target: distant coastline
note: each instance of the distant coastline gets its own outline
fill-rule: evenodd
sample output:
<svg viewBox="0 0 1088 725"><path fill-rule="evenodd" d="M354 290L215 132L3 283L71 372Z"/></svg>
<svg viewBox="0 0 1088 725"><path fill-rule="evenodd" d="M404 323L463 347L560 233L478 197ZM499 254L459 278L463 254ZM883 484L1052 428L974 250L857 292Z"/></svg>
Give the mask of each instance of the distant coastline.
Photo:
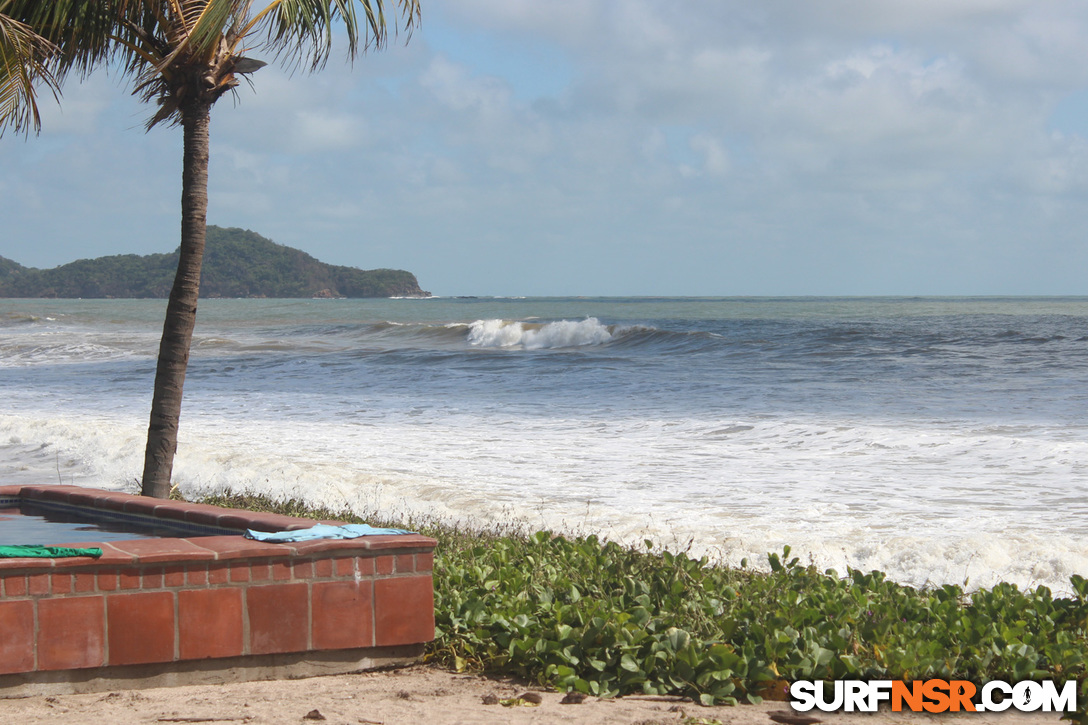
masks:
<svg viewBox="0 0 1088 725"><path fill-rule="evenodd" d="M367 270L323 263L305 252L278 244L250 230L209 226L201 284L201 298L360 298L429 297L430 293L421 289L414 274L404 270L382 269ZM178 251L168 254L118 255L80 260L50 269L30 268L0 256L0 298L167 298L177 266Z"/></svg>

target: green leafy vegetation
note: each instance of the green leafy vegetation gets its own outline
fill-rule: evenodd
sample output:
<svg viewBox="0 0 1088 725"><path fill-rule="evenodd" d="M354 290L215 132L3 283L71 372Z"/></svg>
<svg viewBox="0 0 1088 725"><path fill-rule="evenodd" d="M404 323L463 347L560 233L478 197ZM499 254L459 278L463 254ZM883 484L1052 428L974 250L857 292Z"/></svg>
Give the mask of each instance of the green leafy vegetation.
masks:
<svg viewBox="0 0 1088 725"><path fill-rule="evenodd" d="M406 271L385 269L367 270L326 264L299 250L277 244L249 230L208 226L200 293L202 297L276 297L280 298L425 296L414 275ZM0 257L0 297L121 298L164 298L168 296L178 265L178 254L118 255L77 261L51 269L33 269Z"/></svg>
<svg viewBox="0 0 1088 725"><path fill-rule="evenodd" d="M1077 680L1081 712L1088 701L1088 579L1072 576L1072 597L1056 597L1044 586L1024 592L1009 583L969 593L952 585L922 590L888 581L882 572L849 571L845 577L800 564L788 551L769 555L770 572L720 567L682 553L625 547L589 536L569 538L548 533L480 532L445 526L408 524L438 540L434 569L436 634L427 657L453 669L513 674L558 688L605 696L633 693L686 695L705 704L782 697L793 680L878 679L959 679L975 681L1040 679ZM309 509L295 501L277 504L265 499L235 496L206 502L320 518L362 520L344 512Z"/></svg>

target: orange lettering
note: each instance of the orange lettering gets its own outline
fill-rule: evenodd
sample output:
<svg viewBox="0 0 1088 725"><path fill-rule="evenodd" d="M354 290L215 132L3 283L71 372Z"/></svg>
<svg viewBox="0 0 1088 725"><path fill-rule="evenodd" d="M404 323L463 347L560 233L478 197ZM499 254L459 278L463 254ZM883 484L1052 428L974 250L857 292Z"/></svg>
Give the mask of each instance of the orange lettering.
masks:
<svg viewBox="0 0 1088 725"><path fill-rule="evenodd" d="M964 711L974 712L976 709L971 699L976 694L976 688L974 684L968 681L958 680L950 681L950 707L951 711L956 712L960 711L961 706Z"/></svg>
<svg viewBox="0 0 1088 725"><path fill-rule="evenodd" d="M924 682L922 688L922 693L929 701L924 703L925 712L938 713L945 712L949 707L949 697L946 693L949 689L949 684L946 680L932 679Z"/></svg>
<svg viewBox="0 0 1088 725"><path fill-rule="evenodd" d="M917 712L923 710L923 698L921 689L919 687L921 682L916 680L911 682L911 688L907 689L907 683L900 681L893 681L892 688L891 708L893 712L901 712L904 699L911 711Z"/></svg>

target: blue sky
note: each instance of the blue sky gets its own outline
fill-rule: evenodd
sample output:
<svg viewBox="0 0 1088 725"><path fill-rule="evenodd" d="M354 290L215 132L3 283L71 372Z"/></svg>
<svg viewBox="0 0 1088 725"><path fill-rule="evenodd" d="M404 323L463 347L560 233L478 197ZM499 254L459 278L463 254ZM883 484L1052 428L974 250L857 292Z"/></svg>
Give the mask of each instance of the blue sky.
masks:
<svg viewBox="0 0 1088 725"><path fill-rule="evenodd" d="M319 75L292 75L271 65L213 110L209 223L248 228L331 263L411 269L426 290L446 295L1088 294L1088 5L1078 0L822 0L722 0L677 6L640 0L423 0L423 24L410 39L346 65L337 54ZM181 131L169 128L142 131L150 110L131 98L124 78L100 73L82 83L68 82L60 107L45 101L41 136L0 138L0 255L37 268L106 254L168 252L178 246Z"/></svg>

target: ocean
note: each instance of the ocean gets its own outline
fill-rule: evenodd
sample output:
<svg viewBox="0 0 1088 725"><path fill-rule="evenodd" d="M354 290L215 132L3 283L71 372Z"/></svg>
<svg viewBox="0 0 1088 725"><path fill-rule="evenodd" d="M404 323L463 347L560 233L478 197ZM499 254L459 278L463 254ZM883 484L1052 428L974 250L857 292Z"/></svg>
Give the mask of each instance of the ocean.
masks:
<svg viewBox="0 0 1088 725"><path fill-rule="evenodd" d="M766 553L788 544L803 562L836 569L877 569L912 585L989 586L1000 580L1068 592L1070 574L1088 575L1088 298L434 298L378 300L202 300L186 387L174 481L186 495L240 490L406 519L421 516L482 525L506 522L694 552L728 564L763 565ZM165 300L0 300L0 482L74 484L136 492Z"/></svg>

